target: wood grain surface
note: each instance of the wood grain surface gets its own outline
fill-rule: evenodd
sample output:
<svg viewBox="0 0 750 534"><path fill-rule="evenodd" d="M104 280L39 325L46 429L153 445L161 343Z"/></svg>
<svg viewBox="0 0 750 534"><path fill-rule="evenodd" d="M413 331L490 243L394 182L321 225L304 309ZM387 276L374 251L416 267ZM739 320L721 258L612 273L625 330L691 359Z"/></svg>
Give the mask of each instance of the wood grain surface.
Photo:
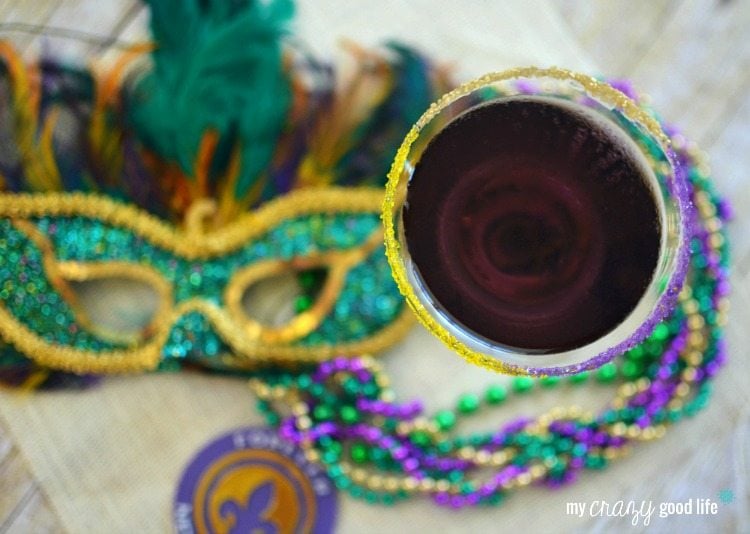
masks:
<svg viewBox="0 0 750 534"><path fill-rule="evenodd" d="M730 197L739 215L731 227L735 261L733 278L736 298L731 321L750 325L750 217L743 215L750 212L750 59L750 2L743 0L655 0L651 1L611 0L596 2L584 0L554 0L550 3L559 13L574 35L606 75L631 78L641 88L647 89L655 105L668 120L681 126L689 138L696 140L711 157L713 171L720 190ZM146 17L142 7L136 0L105 2L98 0L34 0L30 1L0 0L0 37L11 36L29 55L34 36L20 30L27 24L82 29L98 36L132 40L143 35ZM31 477L23 458L4 429L0 425L0 533L59 532L64 530L37 482ZM102 52L103 44L69 40L61 52L78 54Z"/></svg>

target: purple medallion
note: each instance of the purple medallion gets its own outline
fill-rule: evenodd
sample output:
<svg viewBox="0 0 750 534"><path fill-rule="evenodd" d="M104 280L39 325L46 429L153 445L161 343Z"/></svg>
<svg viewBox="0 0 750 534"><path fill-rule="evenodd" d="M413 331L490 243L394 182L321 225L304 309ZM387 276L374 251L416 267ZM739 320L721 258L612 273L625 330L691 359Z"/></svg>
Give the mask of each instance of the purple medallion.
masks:
<svg viewBox="0 0 750 534"><path fill-rule="evenodd" d="M251 532L267 534L282 534L302 532L327 533L332 532L336 516L336 493L334 485L320 467L307 461L301 448L281 438L272 428L248 427L228 433L211 442L194 457L185 470L178 486L173 513L175 529L179 534L208 533L245 534Z"/></svg>

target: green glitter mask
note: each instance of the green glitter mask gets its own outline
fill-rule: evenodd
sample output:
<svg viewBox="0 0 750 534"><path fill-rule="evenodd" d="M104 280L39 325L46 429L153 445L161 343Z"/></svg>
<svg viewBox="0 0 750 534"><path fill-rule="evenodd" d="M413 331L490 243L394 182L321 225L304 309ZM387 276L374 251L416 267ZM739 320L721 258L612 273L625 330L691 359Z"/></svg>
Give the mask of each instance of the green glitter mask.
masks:
<svg viewBox="0 0 750 534"><path fill-rule="evenodd" d="M0 382L34 387L74 379L67 371L82 374L172 369L188 364L223 370L255 369L259 364L300 363L380 351L398 340L412 323L386 262L379 219L384 181L396 147L423 110L450 85L446 72L413 49L393 42L371 51L350 44L344 49L350 59L340 67L317 59L284 38L292 9L289 0L224 2L220 0L173 2L150 0L152 42L132 45L80 67L43 54L38 61L25 61L10 43L0 39L0 341ZM248 307L260 285L270 290L278 308L293 309L284 324L260 319ZM134 280L158 298L155 309L136 291L122 292L121 279ZM298 281L302 293L294 297L269 281L281 277ZM120 325L107 324L105 315Z"/></svg>
<svg viewBox="0 0 750 534"><path fill-rule="evenodd" d="M0 248L6 252L0 257L0 332L20 353L47 367L82 372L117 372L156 369L177 361L192 361L215 368L251 367L261 361L312 361L338 354L352 354L378 350L395 341L410 323L382 250L382 233L378 216L383 190L363 188L328 188L304 190L279 198L217 230L203 230L201 217L211 211L211 203L195 206L180 230L134 207L99 196L78 194L0 195ZM111 278L131 278L151 286L159 297L158 311L146 327L131 336L98 328L81 306L71 283ZM242 303L246 291L259 281L289 272L317 274L320 282L307 288L307 305L298 307L296 316L281 326L264 325L247 314Z"/></svg>

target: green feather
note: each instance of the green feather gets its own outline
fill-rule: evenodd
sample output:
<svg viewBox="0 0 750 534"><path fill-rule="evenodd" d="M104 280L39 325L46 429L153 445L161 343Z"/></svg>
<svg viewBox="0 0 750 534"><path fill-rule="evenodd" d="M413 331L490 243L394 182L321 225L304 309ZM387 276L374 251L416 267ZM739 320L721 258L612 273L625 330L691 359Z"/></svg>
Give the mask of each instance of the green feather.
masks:
<svg viewBox="0 0 750 534"><path fill-rule="evenodd" d="M219 134L219 154L228 154L227 146L240 145L241 169L234 194L241 199L269 164L291 103L291 88L282 66L282 53L280 39L293 12L293 0L146 0L151 9L151 29L156 47L152 55L153 67L138 79L130 91L127 113L129 123L142 143L165 159L176 162L188 176L192 176L200 142L206 132L212 130ZM227 162L218 162L221 169Z"/></svg>

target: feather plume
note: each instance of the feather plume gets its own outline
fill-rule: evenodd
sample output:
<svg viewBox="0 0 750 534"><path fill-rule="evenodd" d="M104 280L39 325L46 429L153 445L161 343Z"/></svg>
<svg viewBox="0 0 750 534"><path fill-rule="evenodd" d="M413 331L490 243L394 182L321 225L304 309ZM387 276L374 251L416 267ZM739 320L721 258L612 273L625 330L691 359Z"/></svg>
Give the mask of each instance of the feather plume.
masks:
<svg viewBox="0 0 750 534"><path fill-rule="evenodd" d="M188 178L196 181L198 171L196 167L205 135L211 131L217 139L209 153L203 155L204 159L210 157L209 180L223 175L235 145L239 144L241 168L234 184L233 196L242 201L262 176L271 159L288 112L290 101L290 84L282 68L280 38L294 8L290 0L237 0L230 2L222 0L148 0L151 11L151 28L156 47L151 56L153 65L126 92L126 119L141 142L164 159L176 162Z"/></svg>

